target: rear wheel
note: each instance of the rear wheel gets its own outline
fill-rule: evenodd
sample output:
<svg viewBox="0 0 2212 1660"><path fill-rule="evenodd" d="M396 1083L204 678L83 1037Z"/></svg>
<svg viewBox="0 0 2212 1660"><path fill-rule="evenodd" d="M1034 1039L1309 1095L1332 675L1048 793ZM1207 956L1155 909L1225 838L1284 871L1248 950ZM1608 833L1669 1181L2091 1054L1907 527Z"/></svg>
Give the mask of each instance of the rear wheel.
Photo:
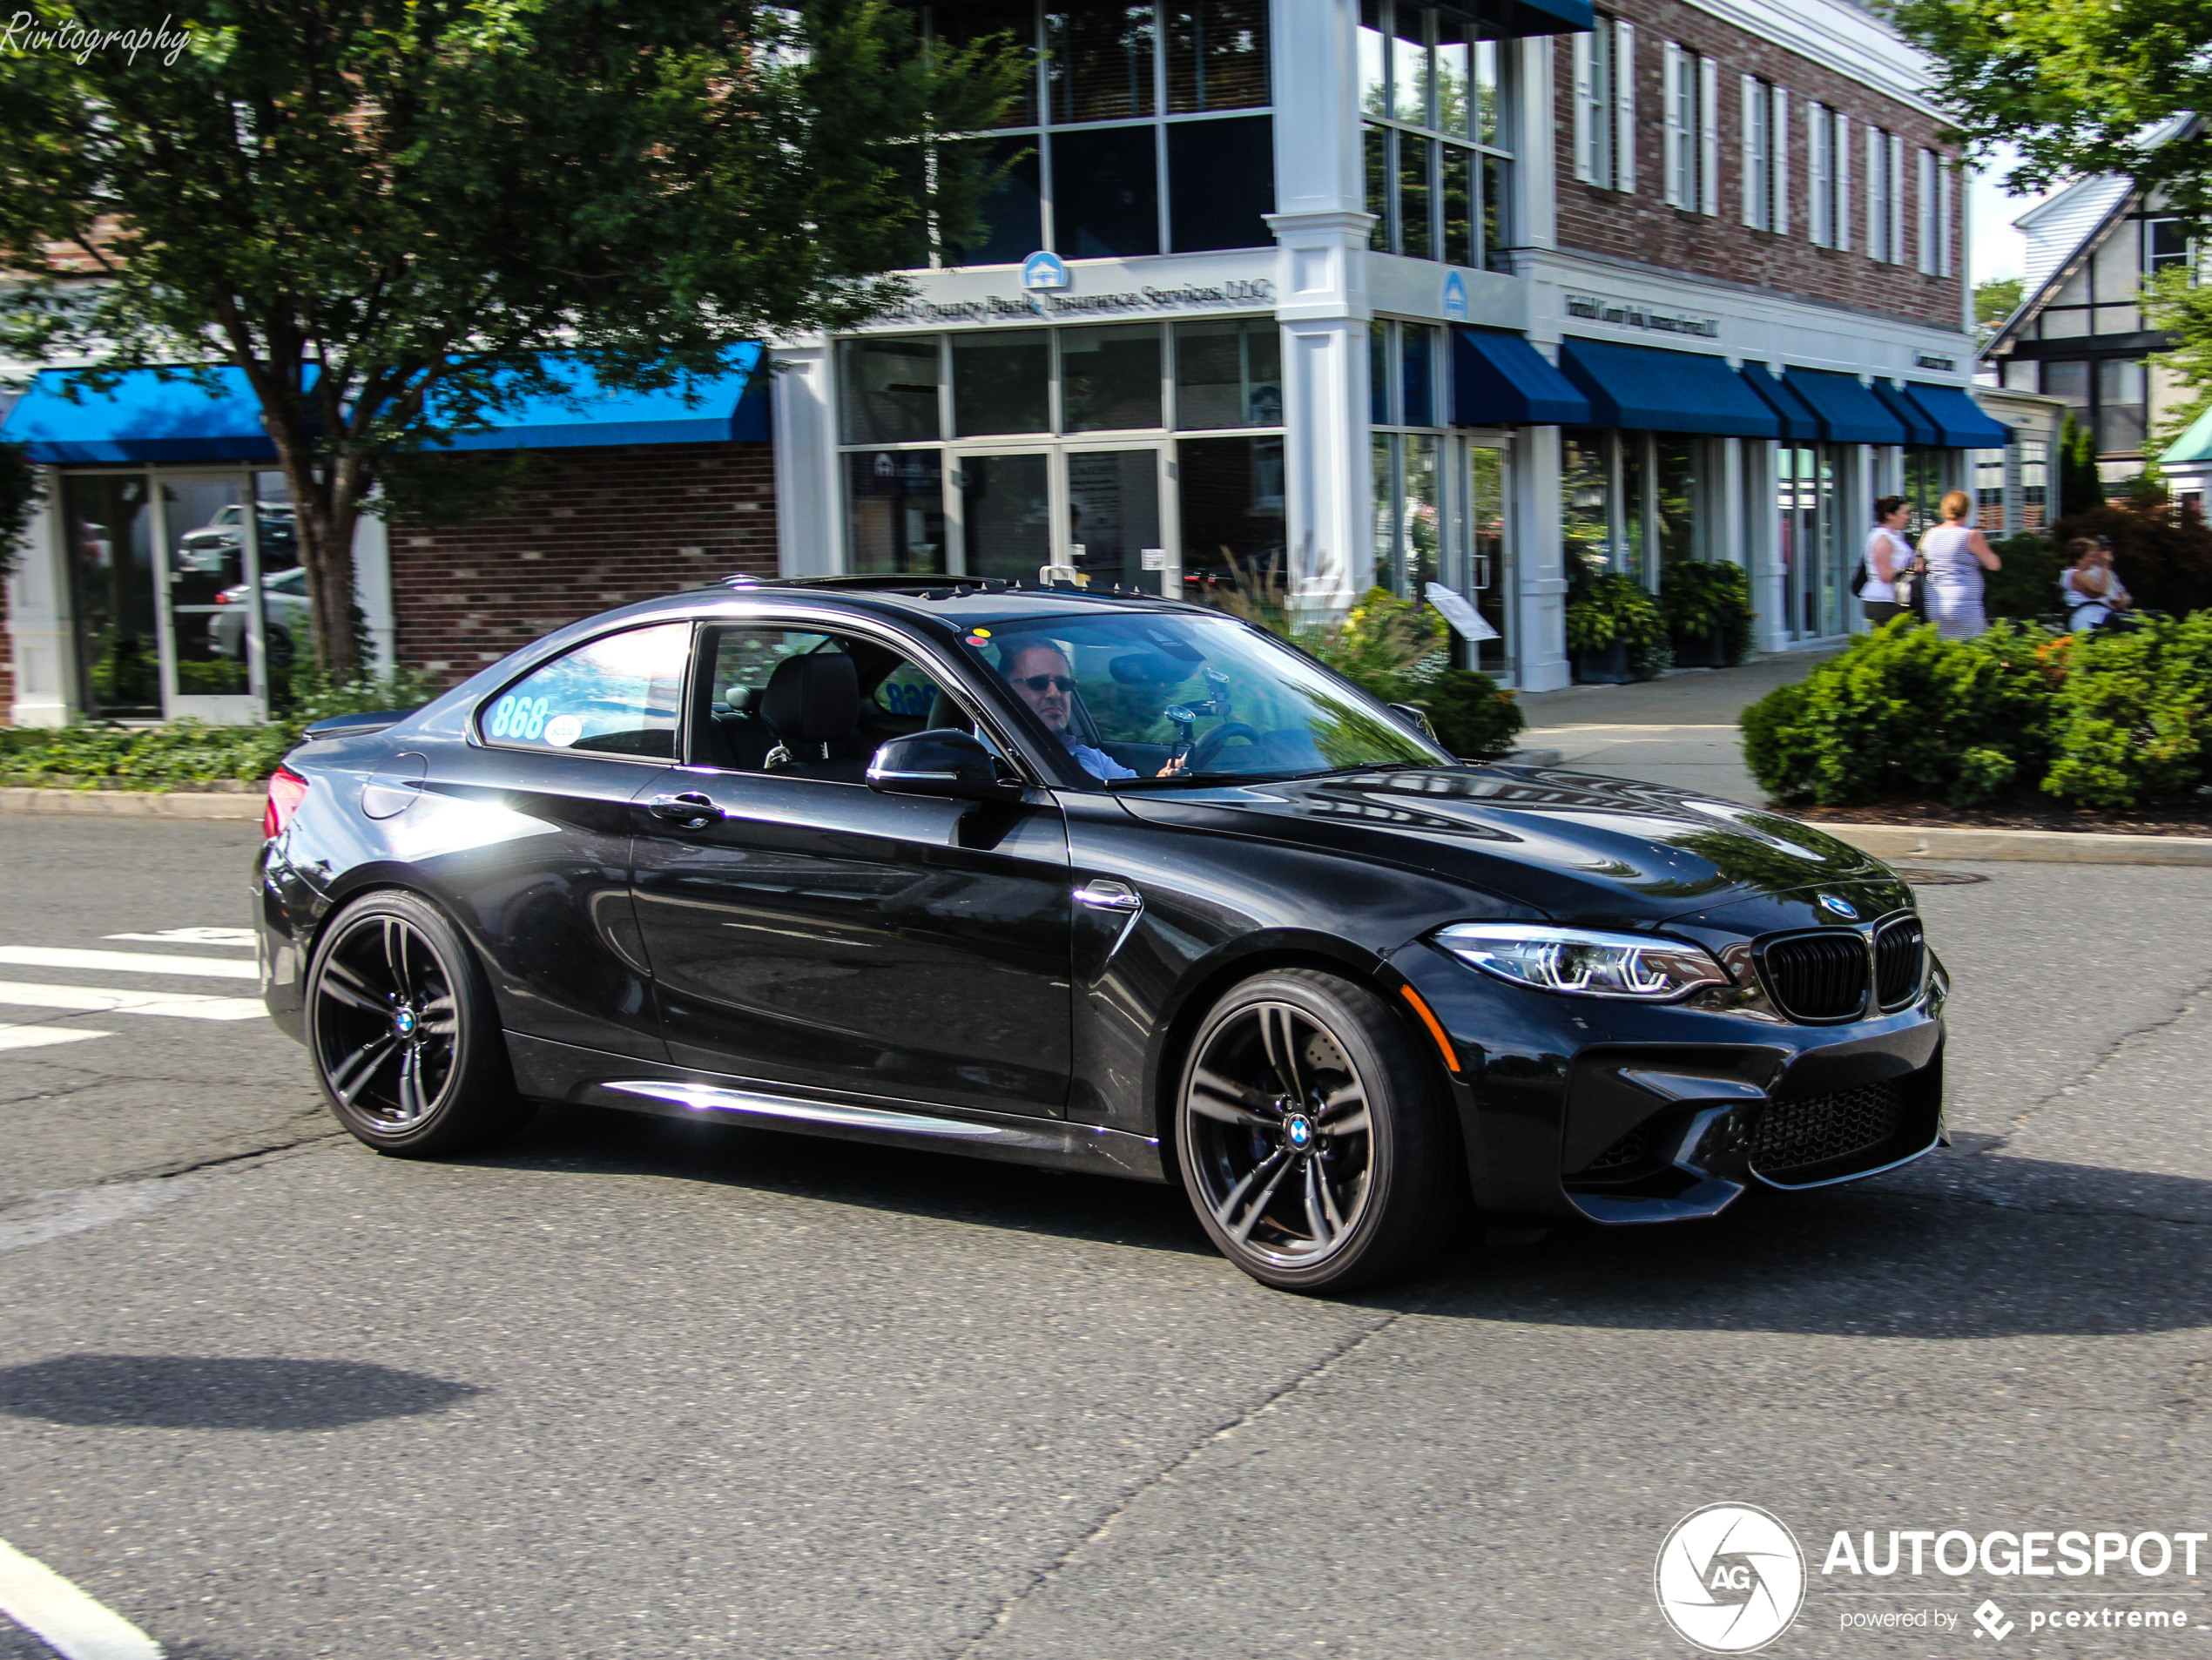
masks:
<svg viewBox="0 0 2212 1660"><path fill-rule="evenodd" d="M1177 1145L1184 1182L1204 1226L1226 1256L1253 1278L1285 1289L1342 1291L1413 1265L1441 1245L1464 1209L1467 1188L1449 1108L1429 1065L1387 1006L1372 992L1338 976L1307 969L1264 974L1233 989L1211 1011L1194 1040L1179 1096Z"/></svg>
<svg viewBox="0 0 2212 1660"><path fill-rule="evenodd" d="M381 1152L423 1157L465 1151L489 1144L518 1130L532 1109L516 1095L493 1000L472 952L442 912L415 894L394 891L371 894L347 908L328 928L311 965L307 990L310 1045L325 1100L348 1132Z"/></svg>

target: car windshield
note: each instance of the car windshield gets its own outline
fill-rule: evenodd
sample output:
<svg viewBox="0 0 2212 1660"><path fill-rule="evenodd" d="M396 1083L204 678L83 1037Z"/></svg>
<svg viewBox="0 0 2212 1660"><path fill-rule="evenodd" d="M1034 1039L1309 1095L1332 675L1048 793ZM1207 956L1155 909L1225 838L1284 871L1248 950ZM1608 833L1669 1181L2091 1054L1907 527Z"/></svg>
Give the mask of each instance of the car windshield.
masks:
<svg viewBox="0 0 2212 1660"><path fill-rule="evenodd" d="M1308 775L1376 767L1449 765L1452 759L1381 705L1275 638L1231 618L1163 612L1123 612L1089 617L1019 620L977 625L962 636L968 652L1003 679L1091 774L1105 782L1165 785L1219 779Z"/></svg>

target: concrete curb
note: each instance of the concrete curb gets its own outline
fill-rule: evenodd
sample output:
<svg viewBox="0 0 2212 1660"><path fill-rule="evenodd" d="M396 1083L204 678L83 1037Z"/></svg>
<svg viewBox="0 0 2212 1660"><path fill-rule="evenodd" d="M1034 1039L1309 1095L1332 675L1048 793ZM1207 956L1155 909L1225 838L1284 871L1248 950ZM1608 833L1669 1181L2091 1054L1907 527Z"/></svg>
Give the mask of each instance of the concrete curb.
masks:
<svg viewBox="0 0 2212 1660"><path fill-rule="evenodd" d="M2038 861L2043 862L2212 867L2212 838L1995 829L1920 827L1805 820L1829 833L1885 860L1916 858Z"/></svg>
<svg viewBox="0 0 2212 1660"><path fill-rule="evenodd" d="M0 787L0 813L30 813L106 816L151 816L199 820L253 820L261 818L266 800L260 793L178 792L91 791L30 787Z"/></svg>

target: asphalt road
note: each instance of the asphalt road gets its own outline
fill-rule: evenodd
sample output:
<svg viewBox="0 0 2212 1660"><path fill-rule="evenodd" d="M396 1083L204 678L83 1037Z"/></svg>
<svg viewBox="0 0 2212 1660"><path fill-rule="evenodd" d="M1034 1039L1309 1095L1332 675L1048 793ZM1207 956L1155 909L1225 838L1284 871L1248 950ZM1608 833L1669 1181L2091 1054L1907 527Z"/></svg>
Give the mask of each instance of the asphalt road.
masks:
<svg viewBox="0 0 2212 1660"><path fill-rule="evenodd" d="M0 1006L0 1536L194 1660L423 1657L1409 1657L1683 1655L1653 1605L1654 1552L1677 1517L1718 1500L1764 1504L1792 1526L1814 1558L1806 1609L1774 1655L1917 1655L1986 1648L1966 1613L1992 1594L2016 1624L2004 1653L2202 1652L2198 1631L2030 1634L2032 1609L2178 1607L2212 1624L2201 1580L1822 1577L1837 1528L2206 1530L2212 1433L2212 1141L2203 1128L2212 1052L2212 871L2004 865L1921 895L1954 977L1952 1149L1895 1177L1656 1234L1568 1230L1509 1246L1474 1238L1420 1281L1348 1300L1301 1299L1258 1288L1213 1255L1173 1191L724 1128L553 1110L496 1156L442 1165L380 1159L325 1127L300 1051L260 1021L132 1010ZM123 942L111 935L239 925L253 826L0 817L0 982L223 999L252 995L221 936ZM1846 1612L1947 1610L1959 1632L1842 1630ZM83 949L199 958L199 975L84 966ZM0 1660L46 1653L0 1621Z"/></svg>

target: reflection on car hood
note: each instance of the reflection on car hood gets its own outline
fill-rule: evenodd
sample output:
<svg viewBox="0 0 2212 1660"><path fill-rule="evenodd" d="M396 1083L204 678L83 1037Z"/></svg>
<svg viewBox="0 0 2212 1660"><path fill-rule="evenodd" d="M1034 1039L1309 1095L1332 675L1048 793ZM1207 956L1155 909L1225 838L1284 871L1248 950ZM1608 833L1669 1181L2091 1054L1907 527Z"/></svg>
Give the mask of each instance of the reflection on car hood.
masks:
<svg viewBox="0 0 2212 1660"><path fill-rule="evenodd" d="M1780 814L1651 784L1548 768L1498 766L1412 770L1124 795L1137 817L1420 867L1535 907L1558 921L1658 921L1759 897L1789 902L1751 908L1778 919L1812 906L1816 894L1874 883L1870 900L1884 910L1898 880L1875 859L1817 829Z"/></svg>

